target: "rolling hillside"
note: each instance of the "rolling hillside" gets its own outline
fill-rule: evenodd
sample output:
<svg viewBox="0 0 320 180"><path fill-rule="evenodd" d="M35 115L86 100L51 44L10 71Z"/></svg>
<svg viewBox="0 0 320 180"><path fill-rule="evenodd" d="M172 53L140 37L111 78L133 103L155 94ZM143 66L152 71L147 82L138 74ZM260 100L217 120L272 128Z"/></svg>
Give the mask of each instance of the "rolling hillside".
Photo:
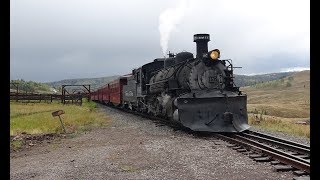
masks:
<svg viewBox="0 0 320 180"><path fill-rule="evenodd" d="M275 80L283 78L291 75L295 73L293 72L281 72L277 73L272 73L256 75L248 76L250 75L235 75L235 82L236 86L240 87L253 85L258 83Z"/></svg>
<svg viewBox="0 0 320 180"><path fill-rule="evenodd" d="M51 82L45 84L49 84L48 85L55 88L58 89L63 85L69 84L70 85L81 85L85 84L87 85L91 85L91 89L95 89L115 79L119 77L118 75L114 75L116 76L112 76L97 78L93 78L75 79L67 79L59 81Z"/></svg>
<svg viewBox="0 0 320 180"><path fill-rule="evenodd" d="M235 84L240 87L268 81L279 79L290 75L294 73L292 72L283 72L279 73L273 73L258 75L254 75L250 76L246 75L235 75ZM116 76L112 76L97 78L74 79L67 79L59 81L46 83L48 84L48 85L57 89L59 89L60 86L64 84L79 85L86 84L90 84L92 87L94 89L103 85L119 77L117 74Z"/></svg>
<svg viewBox="0 0 320 180"><path fill-rule="evenodd" d="M257 84L240 88L240 90L246 93L248 97L248 112L257 112L266 111L262 114L279 117L286 118L306 119L310 117L310 70L295 73L290 76L280 79L272 81Z"/></svg>

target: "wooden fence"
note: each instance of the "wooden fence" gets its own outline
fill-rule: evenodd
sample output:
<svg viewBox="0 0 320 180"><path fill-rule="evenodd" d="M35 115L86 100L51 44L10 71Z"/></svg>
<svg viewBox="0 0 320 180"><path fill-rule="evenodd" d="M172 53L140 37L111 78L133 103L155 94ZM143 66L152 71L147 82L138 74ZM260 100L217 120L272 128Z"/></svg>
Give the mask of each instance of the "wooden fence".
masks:
<svg viewBox="0 0 320 180"><path fill-rule="evenodd" d="M23 102L30 103L43 102L47 102L60 101L64 104L77 104L82 105L82 98L85 97L81 94L62 95L60 94L42 94L24 93L18 93L20 94L14 93L10 93L10 101Z"/></svg>

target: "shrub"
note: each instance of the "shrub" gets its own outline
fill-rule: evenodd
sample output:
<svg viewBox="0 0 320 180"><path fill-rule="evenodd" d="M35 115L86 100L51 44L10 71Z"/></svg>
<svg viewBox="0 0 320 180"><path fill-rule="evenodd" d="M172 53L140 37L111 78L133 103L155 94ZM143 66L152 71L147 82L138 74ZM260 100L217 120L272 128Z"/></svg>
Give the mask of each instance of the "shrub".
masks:
<svg viewBox="0 0 320 180"><path fill-rule="evenodd" d="M292 86L290 82L287 82L286 85L286 87L291 87Z"/></svg>

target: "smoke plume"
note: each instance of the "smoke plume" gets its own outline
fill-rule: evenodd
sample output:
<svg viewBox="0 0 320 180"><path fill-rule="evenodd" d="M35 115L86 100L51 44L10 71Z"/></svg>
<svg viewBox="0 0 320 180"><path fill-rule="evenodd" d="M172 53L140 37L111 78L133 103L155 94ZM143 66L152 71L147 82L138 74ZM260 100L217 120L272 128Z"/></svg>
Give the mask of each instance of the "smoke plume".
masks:
<svg viewBox="0 0 320 180"><path fill-rule="evenodd" d="M176 27L180 22L183 18L187 10L187 2L185 1L180 1L176 7L174 8L168 8L166 9L160 14L159 19L160 42L160 43L163 53L164 57L165 56L168 48L168 40L169 42L171 32L176 29Z"/></svg>

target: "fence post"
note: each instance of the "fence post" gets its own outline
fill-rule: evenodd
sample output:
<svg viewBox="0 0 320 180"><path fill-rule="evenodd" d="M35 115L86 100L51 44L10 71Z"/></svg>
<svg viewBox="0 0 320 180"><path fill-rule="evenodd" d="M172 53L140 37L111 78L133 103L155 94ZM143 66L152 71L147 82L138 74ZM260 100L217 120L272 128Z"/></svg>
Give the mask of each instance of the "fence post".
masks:
<svg viewBox="0 0 320 180"><path fill-rule="evenodd" d="M64 131L65 134L66 132L64 125L60 116L59 114L58 118L59 116L59 119Z"/></svg>

